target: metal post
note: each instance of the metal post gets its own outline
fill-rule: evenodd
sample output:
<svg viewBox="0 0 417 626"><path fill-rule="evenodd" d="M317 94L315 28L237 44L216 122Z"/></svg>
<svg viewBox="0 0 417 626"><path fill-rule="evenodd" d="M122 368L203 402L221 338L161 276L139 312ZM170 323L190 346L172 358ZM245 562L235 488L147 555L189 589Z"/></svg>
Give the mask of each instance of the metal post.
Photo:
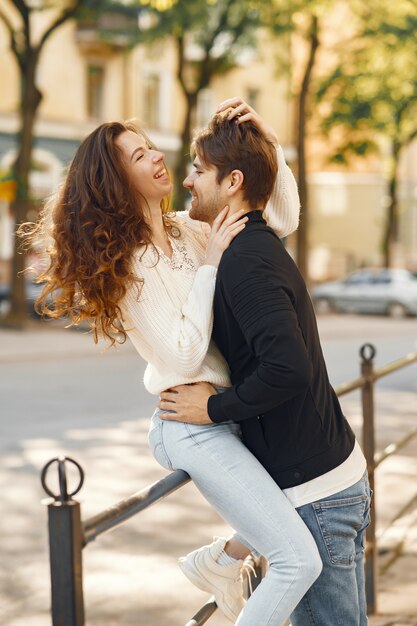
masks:
<svg viewBox="0 0 417 626"><path fill-rule="evenodd" d="M71 499L81 488L84 478L84 473L81 467L74 460L67 457L53 459L43 468L41 479L42 484L46 492L52 499L44 501L48 508L48 517L52 608L52 626L84 626L84 612L82 574L82 549L84 544L79 501ZM78 487L68 495L65 462L70 462L78 468L80 475ZM54 494L46 484L46 475L49 468L54 463L58 463L59 483L60 491L59 495Z"/></svg>
<svg viewBox="0 0 417 626"><path fill-rule="evenodd" d="M198 612L184 625L187 626L203 626L207 622L217 609L217 605L213 596L206 604L202 606Z"/></svg>
<svg viewBox="0 0 417 626"><path fill-rule="evenodd" d="M375 468L375 437L374 414L374 367L373 362L376 352L375 347L371 344L367 343L362 346L360 350L361 362L361 370L362 376L365 382L362 389L363 431L362 435L364 452L367 462L369 481L373 494L371 522L367 530L366 539L365 574L368 615L374 615L377 611L377 591L378 559L376 537L376 516L374 472Z"/></svg>

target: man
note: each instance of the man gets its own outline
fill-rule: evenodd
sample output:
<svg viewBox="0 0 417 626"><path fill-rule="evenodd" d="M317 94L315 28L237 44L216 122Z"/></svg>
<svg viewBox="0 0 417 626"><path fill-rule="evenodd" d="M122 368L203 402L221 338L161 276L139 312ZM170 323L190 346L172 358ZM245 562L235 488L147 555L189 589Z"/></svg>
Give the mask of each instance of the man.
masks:
<svg viewBox="0 0 417 626"><path fill-rule="evenodd" d="M265 467L296 508L315 539L323 562L323 571L291 616L292 626L363 626L367 624L363 561L365 529L369 522L370 493L364 457L329 382L310 297L299 271L281 242L262 217L263 203L253 205L252 192L257 183L256 168L262 166L250 158L253 141L267 141L250 121L257 114L239 99L227 101L223 108L233 107L228 117L216 115L207 129L197 134L192 147L195 171L183 182L192 194L191 217L211 224L221 207L228 204L232 213L243 207L249 219L244 230L238 234L224 253L218 270L214 302L213 338L229 364L232 386L219 395L208 382L179 387L161 394L160 407L175 412L164 417L197 424L217 423L232 420L240 424L244 443Z"/></svg>

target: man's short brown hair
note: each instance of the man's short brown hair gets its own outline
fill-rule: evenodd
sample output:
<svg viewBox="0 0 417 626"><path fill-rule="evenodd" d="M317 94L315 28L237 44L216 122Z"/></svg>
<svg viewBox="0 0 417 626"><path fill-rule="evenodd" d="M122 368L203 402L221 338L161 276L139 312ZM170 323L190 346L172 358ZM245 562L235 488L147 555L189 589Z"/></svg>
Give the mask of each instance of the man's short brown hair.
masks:
<svg viewBox="0 0 417 626"><path fill-rule="evenodd" d="M206 167L217 167L217 182L219 183L232 171L236 169L241 171L244 176L243 189L244 197L252 209L263 208L267 202L272 192L278 169L276 151L274 145L264 137L251 120L237 125L236 119L229 121L225 115L215 115L211 120L208 127L196 134L191 145L191 152L193 159L197 155Z"/></svg>

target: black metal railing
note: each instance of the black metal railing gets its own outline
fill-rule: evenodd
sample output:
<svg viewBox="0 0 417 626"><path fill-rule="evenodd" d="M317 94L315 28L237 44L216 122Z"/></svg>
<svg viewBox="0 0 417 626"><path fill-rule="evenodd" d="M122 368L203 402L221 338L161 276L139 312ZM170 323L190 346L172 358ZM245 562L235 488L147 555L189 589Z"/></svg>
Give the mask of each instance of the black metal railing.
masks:
<svg viewBox="0 0 417 626"><path fill-rule="evenodd" d="M68 457L60 457L49 461L43 470L41 477L42 484L50 499L44 501L48 508L52 609L52 626L81 626L85 625L83 590L82 549L102 534L115 528L131 517L144 510L185 485L191 480L188 474L181 470L176 470L162 479L124 499L82 523L79 502L72 497L81 489L84 479L84 472L76 461ZM401 449L417 435L417 426L398 441L389 445L380 453L375 453L375 433L374 386L376 381L402 368L417 362L417 353L413 353L378 370L374 370L373 363L376 351L373 345L365 343L360 350L361 362L361 377L337 388L336 393L341 396L361 388L363 418L362 445L368 466L369 481L374 494L374 500L372 520L367 532L367 543L365 565L368 612L370 616L376 613L377 607L378 554L377 549L375 491L375 470L381 463ZM184 626L201 626L207 622L217 608L213 597ZM72 464L78 469L79 483L73 491L68 494L66 464ZM59 493L55 494L47 485L48 471L55 462L58 467ZM257 576L252 582L253 588L258 585L265 570L265 563L260 560L253 563Z"/></svg>
<svg viewBox="0 0 417 626"><path fill-rule="evenodd" d="M366 548L365 571L368 615L374 615L377 611L378 554L376 529L377 517L377 498L375 484L375 470L382 462L397 452L413 439L417 434L417 428L413 429L400 440L387 446L383 451L377 454L375 448L375 423L374 390L376 381L405 367L417 362L417 352L412 353L377 370L374 370L374 358L376 354L376 348L371 344L367 343L360 348L361 364L361 377L336 389L336 393L339 397L356 390L361 389L362 401L362 447L367 463L370 486L373 492L373 506L370 526L368 527L366 537Z"/></svg>

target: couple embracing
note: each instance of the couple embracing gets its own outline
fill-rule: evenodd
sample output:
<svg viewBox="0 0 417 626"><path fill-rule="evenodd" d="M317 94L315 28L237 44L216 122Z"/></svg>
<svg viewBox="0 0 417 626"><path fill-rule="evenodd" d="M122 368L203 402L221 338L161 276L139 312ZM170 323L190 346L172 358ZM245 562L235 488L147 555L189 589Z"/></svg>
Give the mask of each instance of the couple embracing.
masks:
<svg viewBox="0 0 417 626"><path fill-rule="evenodd" d="M280 240L298 226L299 200L296 185L273 130L240 98L224 101L207 127L196 134L191 147L193 170L184 182L192 196L190 212L169 212L166 202L172 188L163 155L141 130L128 123L109 122L101 125L80 145L59 191L47 202L42 219L27 236L49 235L49 267L41 278L47 283L38 306L50 316L69 315L75 323L86 319L92 326L96 341L100 335L112 341L129 337L147 364L144 380L147 390L161 397L151 421L149 441L154 457L164 468L186 470L204 496L235 532L228 538L219 538L179 559L181 569L194 585L215 595L218 606L231 621L240 626L280 626L291 616L291 626L363 626L367 625L364 580L364 538L369 519L370 495L365 459L330 384L323 357L312 304L303 279ZM269 566L266 576L245 604L242 593L243 559L252 552L265 556Z"/></svg>

